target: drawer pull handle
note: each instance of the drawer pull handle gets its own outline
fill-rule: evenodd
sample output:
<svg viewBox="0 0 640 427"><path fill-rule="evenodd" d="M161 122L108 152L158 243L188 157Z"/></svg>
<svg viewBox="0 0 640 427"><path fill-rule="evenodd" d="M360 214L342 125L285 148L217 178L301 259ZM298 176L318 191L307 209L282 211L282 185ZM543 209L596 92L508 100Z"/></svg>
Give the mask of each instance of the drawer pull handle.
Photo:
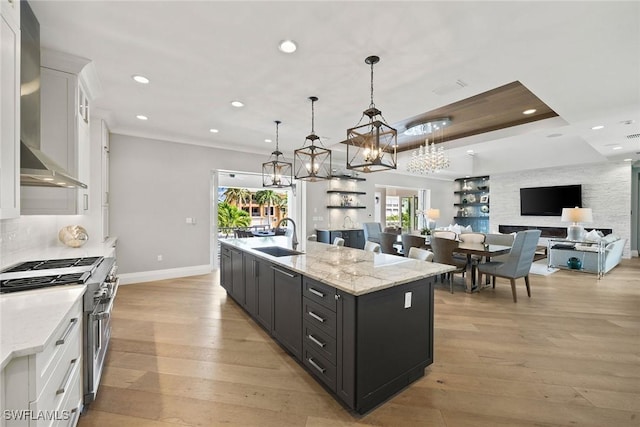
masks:
<svg viewBox="0 0 640 427"><path fill-rule="evenodd" d="M293 274L275 267L272 267L273 270L285 275L291 278L293 278L297 277L297 274Z"/></svg>
<svg viewBox="0 0 640 427"><path fill-rule="evenodd" d="M326 347L326 343L324 343L319 340L312 335L310 334L307 335L307 336L309 340L310 340L317 345L322 348Z"/></svg>
<svg viewBox="0 0 640 427"><path fill-rule="evenodd" d="M56 391L56 395L63 394L67 388L68 388L77 359L73 359L72 361L71 359L70 365L63 379L61 387Z"/></svg>
<svg viewBox="0 0 640 427"><path fill-rule="evenodd" d="M326 322L325 321L325 319L311 311L308 311L309 316L310 316L315 319L322 323Z"/></svg>
<svg viewBox="0 0 640 427"><path fill-rule="evenodd" d="M325 294L321 292L316 290L316 289L310 287L309 289L308 287L309 292L321 298L324 298L325 296Z"/></svg>
<svg viewBox="0 0 640 427"><path fill-rule="evenodd" d="M66 339L67 339L75 325L78 324L78 318L71 318L69 324L65 330L62 337L57 340L55 344L56 346L64 344Z"/></svg>
<svg viewBox="0 0 640 427"><path fill-rule="evenodd" d="M307 360L313 367L323 374L325 373L326 369L319 366L310 356Z"/></svg>

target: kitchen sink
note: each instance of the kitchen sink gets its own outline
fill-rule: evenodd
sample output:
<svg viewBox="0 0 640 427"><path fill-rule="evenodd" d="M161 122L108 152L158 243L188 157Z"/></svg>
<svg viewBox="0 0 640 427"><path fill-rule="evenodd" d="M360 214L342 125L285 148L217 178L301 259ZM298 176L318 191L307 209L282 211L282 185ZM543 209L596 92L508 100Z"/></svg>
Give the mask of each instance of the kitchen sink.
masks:
<svg viewBox="0 0 640 427"><path fill-rule="evenodd" d="M268 247L253 248L256 250L267 254L276 257L290 256L304 254L300 252L286 248L277 246L270 246Z"/></svg>

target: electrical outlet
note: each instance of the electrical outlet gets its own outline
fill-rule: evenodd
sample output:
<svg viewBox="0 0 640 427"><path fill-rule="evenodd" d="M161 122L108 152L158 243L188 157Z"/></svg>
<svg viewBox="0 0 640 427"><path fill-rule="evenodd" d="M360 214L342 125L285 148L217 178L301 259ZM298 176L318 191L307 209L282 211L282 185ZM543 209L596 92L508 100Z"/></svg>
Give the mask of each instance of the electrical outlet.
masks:
<svg viewBox="0 0 640 427"><path fill-rule="evenodd" d="M412 303L412 292L406 292L405 295L404 304L404 308L410 308Z"/></svg>
<svg viewBox="0 0 640 427"><path fill-rule="evenodd" d="M163 261L163 255L157 255L157 261Z"/></svg>

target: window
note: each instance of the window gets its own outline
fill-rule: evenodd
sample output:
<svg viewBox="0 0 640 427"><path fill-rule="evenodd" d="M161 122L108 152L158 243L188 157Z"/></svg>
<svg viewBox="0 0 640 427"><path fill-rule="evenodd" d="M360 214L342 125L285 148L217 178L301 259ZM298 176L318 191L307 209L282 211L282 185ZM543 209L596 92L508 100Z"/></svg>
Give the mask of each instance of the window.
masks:
<svg viewBox="0 0 640 427"><path fill-rule="evenodd" d="M251 216L254 217L259 217L260 215L260 211L259 207L255 206L253 207L251 207Z"/></svg>

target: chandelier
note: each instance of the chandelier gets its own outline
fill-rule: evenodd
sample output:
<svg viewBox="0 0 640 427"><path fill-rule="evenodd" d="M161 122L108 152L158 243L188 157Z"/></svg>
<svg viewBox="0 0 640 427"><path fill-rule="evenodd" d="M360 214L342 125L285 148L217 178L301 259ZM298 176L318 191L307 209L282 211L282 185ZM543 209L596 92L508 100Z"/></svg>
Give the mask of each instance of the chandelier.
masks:
<svg viewBox="0 0 640 427"><path fill-rule="evenodd" d="M436 148L435 141L435 133L439 130L441 134L442 140L444 140L444 127L450 124L451 120L447 118L435 120L408 128L404 133L410 135L433 134L432 142L429 144L429 138L426 139L424 144L414 151L407 165L407 171L412 173L424 175L438 172L450 166L450 161L442 145Z"/></svg>
<svg viewBox="0 0 640 427"><path fill-rule="evenodd" d="M369 56L364 61L371 66L371 101L368 109L364 111L360 121L356 126L347 130L347 169L355 170L367 173L397 168L397 131L385 123L382 112L376 108L373 99L373 65L379 62L380 58L376 56ZM359 124L366 115L370 121L364 125Z"/></svg>
<svg viewBox="0 0 640 427"><path fill-rule="evenodd" d="M294 151L294 160L295 178L300 180L311 181L327 180L331 178L331 151L323 147L314 145L317 140L322 145L319 137L314 133L314 104L318 99L316 96L310 97L312 114L311 128L311 132L306 138L303 147ZM310 145L306 146L309 141Z"/></svg>
<svg viewBox="0 0 640 427"><path fill-rule="evenodd" d="M262 169L263 187L279 188L292 187L292 164L285 161L283 153L279 151L278 144L279 140L278 129L281 121L276 120L276 149L273 151L269 161L262 164Z"/></svg>

